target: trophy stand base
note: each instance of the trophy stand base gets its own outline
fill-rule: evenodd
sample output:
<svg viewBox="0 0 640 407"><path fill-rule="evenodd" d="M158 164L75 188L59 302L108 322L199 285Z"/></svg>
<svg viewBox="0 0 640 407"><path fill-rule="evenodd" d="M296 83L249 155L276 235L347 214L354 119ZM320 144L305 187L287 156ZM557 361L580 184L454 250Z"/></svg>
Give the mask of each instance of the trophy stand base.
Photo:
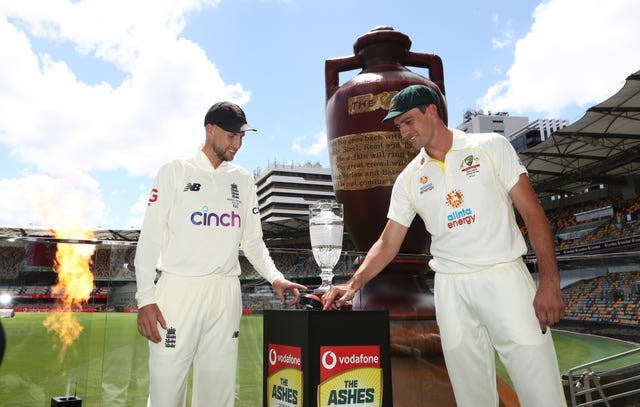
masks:
<svg viewBox="0 0 640 407"><path fill-rule="evenodd" d="M302 307L307 310L313 310L320 311L323 309L323 305L321 299L322 294L316 294L315 291L312 293L302 294L299 302Z"/></svg>
<svg viewBox="0 0 640 407"><path fill-rule="evenodd" d="M302 308L308 310L321 311L323 308L322 297L326 290L320 290L316 289L309 293L301 294L299 303ZM353 311L353 306L351 301L350 301L340 307L339 311Z"/></svg>

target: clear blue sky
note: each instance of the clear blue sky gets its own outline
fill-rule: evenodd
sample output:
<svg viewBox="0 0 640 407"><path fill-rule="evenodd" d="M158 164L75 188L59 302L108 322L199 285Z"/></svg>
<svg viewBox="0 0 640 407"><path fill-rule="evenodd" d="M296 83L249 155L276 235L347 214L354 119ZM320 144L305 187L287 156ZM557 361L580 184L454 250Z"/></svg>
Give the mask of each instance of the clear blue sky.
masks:
<svg viewBox="0 0 640 407"><path fill-rule="evenodd" d="M500 110L534 119L549 117L578 120L590 106L607 98L621 88L626 77L640 68L640 8L635 0L464 1L284 0L114 0L106 1L32 0L0 0L0 227L59 227L72 222L91 228L139 228L151 184L159 165L169 160L193 155L205 136L201 121L210 104L227 98L242 105L257 133L248 134L235 162L252 171L266 168L272 162L302 164L308 161L328 165L324 116L324 60L352 54L355 40L375 26L389 25L411 37L412 51L438 54L443 58L450 126L458 126L466 109ZM358 72L341 76L343 82Z"/></svg>

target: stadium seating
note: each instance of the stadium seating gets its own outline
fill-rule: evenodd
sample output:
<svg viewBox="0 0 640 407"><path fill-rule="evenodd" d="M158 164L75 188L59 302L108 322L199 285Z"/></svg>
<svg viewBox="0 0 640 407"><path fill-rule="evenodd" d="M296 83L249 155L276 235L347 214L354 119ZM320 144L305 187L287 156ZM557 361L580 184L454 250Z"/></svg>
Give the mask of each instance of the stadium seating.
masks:
<svg viewBox="0 0 640 407"><path fill-rule="evenodd" d="M564 289L563 294L566 307L565 312L565 319L579 321L615 324L635 327L639 327L640 303L640 296L633 288L636 282L640 281L640 272L626 272L624 273L611 273L603 277L580 281Z"/></svg>

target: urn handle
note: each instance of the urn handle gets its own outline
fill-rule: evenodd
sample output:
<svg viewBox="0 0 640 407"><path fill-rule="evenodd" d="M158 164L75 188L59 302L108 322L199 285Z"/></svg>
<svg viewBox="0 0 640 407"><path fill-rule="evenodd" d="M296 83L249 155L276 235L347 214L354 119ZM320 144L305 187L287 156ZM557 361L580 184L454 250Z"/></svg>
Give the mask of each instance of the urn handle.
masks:
<svg viewBox="0 0 640 407"><path fill-rule="evenodd" d="M444 77L442 60L439 55L432 54L408 52L404 62L406 66L412 66L429 69L429 79L437 85L443 95L445 95Z"/></svg>
<svg viewBox="0 0 640 407"><path fill-rule="evenodd" d="M352 56L329 59L325 61L325 75L326 97L327 102L339 88L339 73L364 67L359 57L354 55Z"/></svg>

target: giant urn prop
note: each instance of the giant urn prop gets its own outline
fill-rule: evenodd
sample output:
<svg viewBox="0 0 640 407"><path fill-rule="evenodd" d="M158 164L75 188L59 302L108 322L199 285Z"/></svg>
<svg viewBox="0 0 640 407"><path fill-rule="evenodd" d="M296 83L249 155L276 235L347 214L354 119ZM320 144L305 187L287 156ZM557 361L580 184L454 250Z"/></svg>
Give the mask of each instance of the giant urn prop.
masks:
<svg viewBox="0 0 640 407"><path fill-rule="evenodd" d="M381 122L387 112L391 98L399 91L410 84L423 84L434 89L443 101L439 116L447 123L447 110L444 95L444 78L441 58L437 55L410 52L411 41L408 36L389 27L377 27L357 39L354 45L354 55L326 60L325 65L327 134L333 183L337 201L343 204L344 226L357 250L366 252L377 239L384 228L393 185L397 176L418 153L409 143L404 141L392 122ZM433 297L426 278L428 269L426 254L430 238L421 219L416 216L400 249L400 253L384 270L361 289L353 302L353 310L370 310L385 309L389 311L392 364L393 401L395 407L447 407L456 405L441 351L439 332L434 320L435 312ZM500 406L518 406L516 394L498 378ZM356 76L339 86L339 73L357 69L362 69ZM429 71L429 79L411 71L406 66L425 68Z"/></svg>
<svg viewBox="0 0 640 407"><path fill-rule="evenodd" d="M384 228L393 184L398 174L419 152L402 138L392 122L382 123L392 97L401 89L412 84L424 84L435 90L444 102L444 78L441 58L437 55L410 52L411 41L408 36L389 27L377 27L357 39L354 45L354 55L327 60L325 64L327 133L333 183L337 201L343 204L345 227L357 250L366 252L377 239ZM389 309L391 317L430 318L434 316L432 294L425 284L426 261L424 257L430 240L421 219L416 217L400 250L400 255L375 279L364 288L353 307L364 309ZM339 73L360 68L360 74L340 86ZM430 80L410 70L406 66L411 66L428 69ZM442 103L440 114L446 124L447 118L446 103Z"/></svg>

